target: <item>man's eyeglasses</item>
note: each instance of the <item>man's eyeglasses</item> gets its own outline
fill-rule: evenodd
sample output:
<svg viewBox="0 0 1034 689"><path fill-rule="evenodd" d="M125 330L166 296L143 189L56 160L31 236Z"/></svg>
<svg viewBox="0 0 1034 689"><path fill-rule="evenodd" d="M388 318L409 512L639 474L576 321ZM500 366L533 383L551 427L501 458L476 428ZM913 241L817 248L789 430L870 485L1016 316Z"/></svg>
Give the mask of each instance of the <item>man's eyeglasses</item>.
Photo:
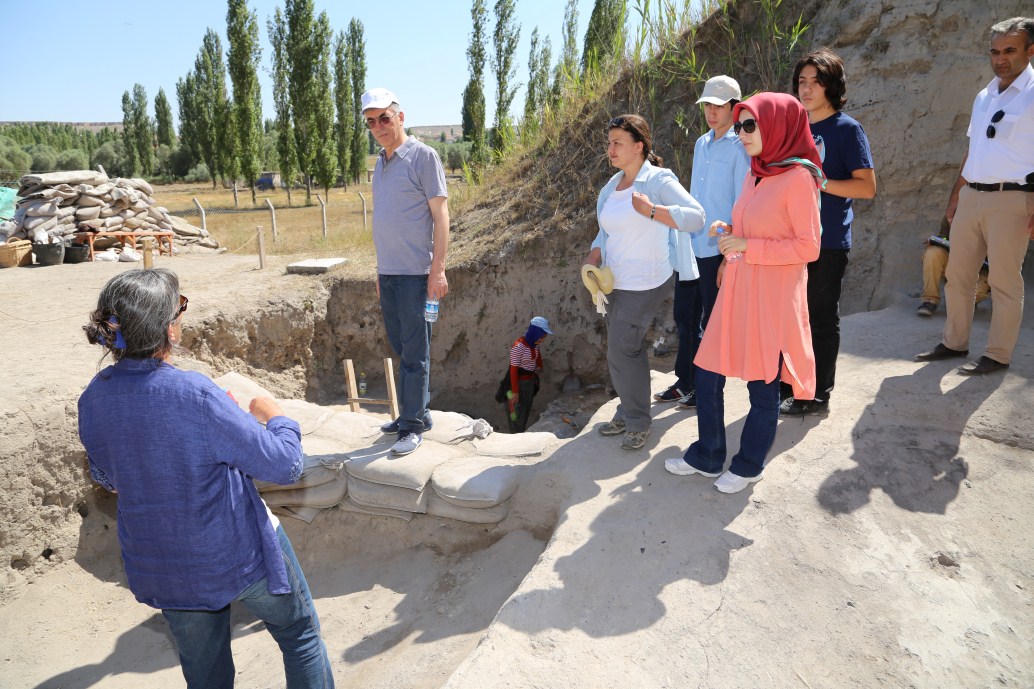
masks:
<svg viewBox="0 0 1034 689"><path fill-rule="evenodd" d="M373 129L376 125L387 126L391 122L394 115L385 113L375 118L366 118L366 125L369 129Z"/></svg>
<svg viewBox="0 0 1034 689"><path fill-rule="evenodd" d="M179 307L177 313L177 317L186 311L188 306L189 299L185 296L181 294L179 297Z"/></svg>
<svg viewBox="0 0 1034 689"><path fill-rule="evenodd" d="M754 119L747 119L747 120L735 122L733 125L734 133L738 136L742 131L748 134L752 134L756 131L757 125L757 121Z"/></svg>
<svg viewBox="0 0 1034 689"><path fill-rule="evenodd" d="M996 129L995 125L1002 120L1005 114L1003 110L999 110L992 116L991 121L987 128L986 133L987 138L992 139L996 137Z"/></svg>

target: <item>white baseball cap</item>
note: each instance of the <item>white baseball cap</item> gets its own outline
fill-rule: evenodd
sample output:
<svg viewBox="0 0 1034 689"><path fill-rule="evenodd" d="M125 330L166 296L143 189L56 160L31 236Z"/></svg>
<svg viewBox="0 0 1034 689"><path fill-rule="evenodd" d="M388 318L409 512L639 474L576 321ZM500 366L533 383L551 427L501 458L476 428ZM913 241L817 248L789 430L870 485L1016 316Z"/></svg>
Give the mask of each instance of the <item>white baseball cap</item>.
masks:
<svg viewBox="0 0 1034 689"><path fill-rule="evenodd" d="M393 103L399 103L398 98L392 92L385 88L374 88L363 93L361 97L362 111L364 112L369 109L380 109L389 107Z"/></svg>
<svg viewBox="0 0 1034 689"><path fill-rule="evenodd" d="M548 334L552 335L554 333L550 328L548 320L544 317L536 316L531 319L530 324L536 326L540 328Z"/></svg>
<svg viewBox="0 0 1034 689"><path fill-rule="evenodd" d="M702 96L696 102L697 104L704 103L710 103L716 105L723 105L734 99L741 100L741 90L738 82L730 77L723 75L710 78L706 81Z"/></svg>

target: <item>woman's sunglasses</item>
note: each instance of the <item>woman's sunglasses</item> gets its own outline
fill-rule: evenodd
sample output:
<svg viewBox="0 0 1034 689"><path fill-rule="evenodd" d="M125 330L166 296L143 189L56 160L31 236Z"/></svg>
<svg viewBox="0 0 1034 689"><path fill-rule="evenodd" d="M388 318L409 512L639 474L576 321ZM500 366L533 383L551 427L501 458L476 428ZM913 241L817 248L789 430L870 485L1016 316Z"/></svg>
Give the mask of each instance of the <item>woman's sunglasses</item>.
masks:
<svg viewBox="0 0 1034 689"><path fill-rule="evenodd" d="M187 297L181 294L179 297L179 307L177 313L177 317L186 311L188 306L189 300Z"/></svg>
<svg viewBox="0 0 1034 689"><path fill-rule="evenodd" d="M756 131L757 123L755 119L747 119L747 120L735 122L733 125L734 133L738 136L742 131L748 134L752 134Z"/></svg>
<svg viewBox="0 0 1034 689"><path fill-rule="evenodd" d="M1002 120L1005 114L1003 110L998 110L992 117L990 123L987 128L986 133L987 138L992 139L996 137L996 129L995 124Z"/></svg>

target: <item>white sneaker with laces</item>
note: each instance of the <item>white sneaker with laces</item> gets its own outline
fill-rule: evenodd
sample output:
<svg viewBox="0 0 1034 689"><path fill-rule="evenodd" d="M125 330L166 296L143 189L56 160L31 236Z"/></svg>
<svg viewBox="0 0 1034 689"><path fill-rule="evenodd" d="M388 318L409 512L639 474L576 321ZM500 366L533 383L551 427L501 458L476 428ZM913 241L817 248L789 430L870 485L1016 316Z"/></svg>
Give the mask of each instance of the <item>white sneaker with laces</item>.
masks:
<svg viewBox="0 0 1034 689"><path fill-rule="evenodd" d="M690 465L681 457L668 458L664 460L664 467L670 473L677 475L686 475L697 474L711 478L718 477L719 473L710 473L701 471Z"/></svg>
<svg viewBox="0 0 1034 689"><path fill-rule="evenodd" d="M743 477L735 474L730 471L726 471L715 481L714 486L719 492L730 494L737 493L748 487L752 483L759 482L763 477L763 473L753 477Z"/></svg>

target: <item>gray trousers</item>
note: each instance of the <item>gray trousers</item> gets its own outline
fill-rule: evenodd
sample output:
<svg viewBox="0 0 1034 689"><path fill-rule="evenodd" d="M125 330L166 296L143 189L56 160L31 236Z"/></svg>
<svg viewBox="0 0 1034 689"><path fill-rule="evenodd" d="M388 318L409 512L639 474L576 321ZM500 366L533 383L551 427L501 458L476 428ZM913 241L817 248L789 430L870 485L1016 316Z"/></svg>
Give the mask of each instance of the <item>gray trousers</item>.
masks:
<svg viewBox="0 0 1034 689"><path fill-rule="evenodd" d="M661 304L672 288L670 279L654 289L644 291L614 290L608 296L609 302L605 319L607 324L607 358L611 381L620 399L613 421L624 421L628 432L639 432L648 430L651 424L650 407L651 403L650 372L647 348L645 342L648 329Z"/></svg>

